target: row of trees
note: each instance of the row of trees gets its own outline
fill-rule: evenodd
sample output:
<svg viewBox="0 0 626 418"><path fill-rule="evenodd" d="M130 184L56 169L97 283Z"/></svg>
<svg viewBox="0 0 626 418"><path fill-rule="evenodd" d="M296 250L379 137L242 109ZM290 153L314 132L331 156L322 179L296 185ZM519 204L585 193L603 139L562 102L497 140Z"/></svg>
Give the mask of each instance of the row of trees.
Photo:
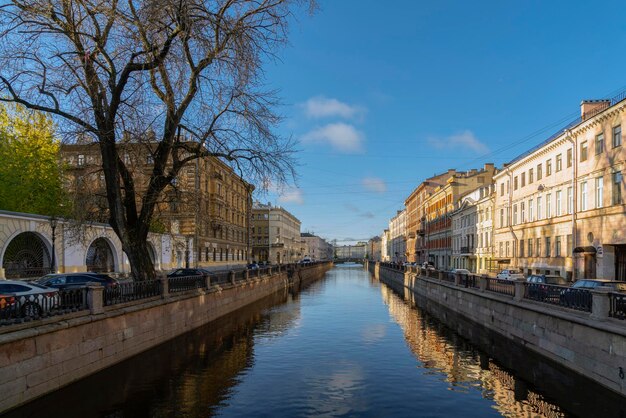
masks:
<svg viewBox="0 0 626 418"><path fill-rule="evenodd" d="M280 120L275 94L263 85L262 66L287 40L287 23L296 6L313 6L312 0L153 0L102 1L83 0L13 0L0 7L0 101L12 102L51 115L65 141L79 136L92 138L98 145L101 156L110 224L119 237L136 280L155 278L154 267L148 254L147 237L160 198L185 166L197 159L215 156L229 162L248 180L259 185L282 183L294 176L294 144L290 138L277 135L275 129ZM120 145L127 137L140 144L149 141L154 163L145 193L139 195L131 169L123 161Z"/></svg>

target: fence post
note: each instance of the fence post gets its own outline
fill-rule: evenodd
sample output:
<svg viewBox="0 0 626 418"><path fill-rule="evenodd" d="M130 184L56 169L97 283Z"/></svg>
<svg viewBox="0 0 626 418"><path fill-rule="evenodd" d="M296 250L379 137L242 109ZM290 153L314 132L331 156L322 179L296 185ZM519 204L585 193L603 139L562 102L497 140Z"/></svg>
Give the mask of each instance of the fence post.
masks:
<svg viewBox="0 0 626 418"><path fill-rule="evenodd" d="M592 297L591 318L598 320L606 320L609 316L610 306L610 302L609 293L611 292L611 288L601 286L595 289L590 290Z"/></svg>
<svg viewBox="0 0 626 418"><path fill-rule="evenodd" d="M168 298L169 296L169 281L166 275L162 275L164 276L160 277L162 291L161 295L163 299Z"/></svg>
<svg viewBox="0 0 626 418"><path fill-rule="evenodd" d="M209 274L205 276L205 288L208 289L211 287L211 275Z"/></svg>
<svg viewBox="0 0 626 418"><path fill-rule="evenodd" d="M478 277L479 290L484 293L487 289L488 283L488 276L484 275L482 275Z"/></svg>
<svg viewBox="0 0 626 418"><path fill-rule="evenodd" d="M439 280L443 280L443 276L444 272L442 271L438 271L438 278Z"/></svg>
<svg viewBox="0 0 626 418"><path fill-rule="evenodd" d="M100 314L104 312L104 303L103 299L104 295L104 287L99 285L95 286L88 286L88 290L87 299L89 309L91 314Z"/></svg>
<svg viewBox="0 0 626 418"><path fill-rule="evenodd" d="M455 286L459 286L461 281L460 278L460 273L454 273L454 282Z"/></svg>
<svg viewBox="0 0 626 418"><path fill-rule="evenodd" d="M229 273L229 279L232 285L233 284L234 286L235 282L235 272L232 270L230 270Z"/></svg>
<svg viewBox="0 0 626 418"><path fill-rule="evenodd" d="M247 270L246 268L244 275L246 281L248 281L250 277L249 272L248 268Z"/></svg>
<svg viewBox="0 0 626 418"><path fill-rule="evenodd" d="M524 279L516 279L514 285L515 285L514 294L514 299L515 301L519 301L523 300L525 292L525 284L526 280Z"/></svg>

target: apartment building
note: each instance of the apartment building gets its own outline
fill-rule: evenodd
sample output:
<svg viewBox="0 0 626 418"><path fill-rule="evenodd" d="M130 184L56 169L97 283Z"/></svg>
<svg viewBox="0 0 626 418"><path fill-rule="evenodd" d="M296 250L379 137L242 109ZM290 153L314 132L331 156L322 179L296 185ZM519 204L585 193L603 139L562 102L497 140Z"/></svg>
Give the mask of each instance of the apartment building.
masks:
<svg viewBox="0 0 626 418"><path fill-rule="evenodd" d="M316 261L324 261L333 259L333 246L322 238L311 233L301 233L301 237L305 244L305 248L304 257L308 257Z"/></svg>
<svg viewBox="0 0 626 418"><path fill-rule="evenodd" d="M382 261L382 240L379 236L375 236L368 241L368 259L372 261Z"/></svg>
<svg viewBox="0 0 626 418"><path fill-rule="evenodd" d="M491 227L493 207L493 185L487 185L477 189L466 195L459 201L457 210L452 213L452 267L467 269L474 273L489 273L492 257L491 244L493 231Z"/></svg>
<svg viewBox="0 0 626 418"><path fill-rule="evenodd" d="M405 201L406 219L406 246L407 260L410 262L423 262L427 260L426 251L425 224L426 226L426 201L435 189L444 185L449 176L454 174L457 170L451 169L446 172L429 178L421 183L409 196Z"/></svg>
<svg viewBox="0 0 626 418"><path fill-rule="evenodd" d="M406 209L397 211L395 216L390 219L389 224L389 228L390 242L387 244L390 245L389 253L391 261L398 262L405 262L407 258L406 249Z"/></svg>
<svg viewBox="0 0 626 418"><path fill-rule="evenodd" d="M245 264L249 254L249 218L254 187L235 173L232 168L218 158L210 157L196 160L183 168L176 179L164 190L161 201L157 205L151 229L155 232L181 235L186 238L186 248L172 248L173 263L183 265L182 254L186 254L185 264L201 267L218 265ZM76 144L61 146L61 157L67 168L65 175L65 188L71 193L87 215L88 220L108 222L108 203L105 197L105 185L101 165L100 151L97 143L84 140ZM152 151L158 143L139 143L129 142L123 146L121 156L134 180L139 200L145 192L153 165Z"/></svg>
<svg viewBox="0 0 626 418"><path fill-rule="evenodd" d="M306 250L304 241L301 237L301 222L293 215L285 209L279 206L274 206L270 203L264 204L255 201L252 207L251 224L251 242L253 260L259 262L264 261L277 264L293 263L302 259Z"/></svg>
<svg viewBox="0 0 626 418"><path fill-rule="evenodd" d="M387 262L391 261L390 254L390 237L389 230L385 229L381 235L381 261L383 261Z"/></svg>
<svg viewBox="0 0 626 418"><path fill-rule="evenodd" d="M426 207L424 230L426 245L426 259L434 264L437 268L447 269L452 267L452 215L461 198L475 189L491 184L496 171L493 163L488 163L480 170L474 169L464 172L455 172L448 177L444 185L436 188L428 197L425 203Z"/></svg>
<svg viewBox="0 0 626 418"><path fill-rule="evenodd" d="M624 163L626 156L623 145L622 126L626 126L626 96L622 94L610 100L586 100L581 102L581 117L574 121L539 145L510 162L494 178L496 186L494 239L496 256L501 266L517 266L527 273L536 272L558 274L569 279L600 278L626 280L626 217L624 202L624 182L622 174L626 167Z"/></svg>
<svg viewBox="0 0 626 418"><path fill-rule="evenodd" d="M341 259L365 259L367 252L368 247L367 242L358 242L353 245L349 245L335 246L334 250L336 258Z"/></svg>

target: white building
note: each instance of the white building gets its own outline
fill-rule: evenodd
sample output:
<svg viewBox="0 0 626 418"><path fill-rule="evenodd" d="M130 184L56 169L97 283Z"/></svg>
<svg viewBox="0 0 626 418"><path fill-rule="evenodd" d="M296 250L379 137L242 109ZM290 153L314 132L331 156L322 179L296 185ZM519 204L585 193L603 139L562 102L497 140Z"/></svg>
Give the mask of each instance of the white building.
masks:
<svg viewBox="0 0 626 418"><path fill-rule="evenodd" d="M406 209L397 211L396 215L389 221L390 246L389 251L390 260L396 262L405 262L407 258L406 255Z"/></svg>
<svg viewBox="0 0 626 418"><path fill-rule="evenodd" d="M304 257L308 257L315 261L321 261L332 260L333 256L333 246L322 238L313 234L309 233L301 233L301 237L305 244L305 250Z"/></svg>

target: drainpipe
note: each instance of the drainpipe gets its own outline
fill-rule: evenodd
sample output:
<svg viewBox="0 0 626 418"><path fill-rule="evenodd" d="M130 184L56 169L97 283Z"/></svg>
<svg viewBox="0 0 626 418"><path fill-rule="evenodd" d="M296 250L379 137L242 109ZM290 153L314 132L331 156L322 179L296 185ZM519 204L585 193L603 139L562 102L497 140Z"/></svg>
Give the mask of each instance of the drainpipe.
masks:
<svg viewBox="0 0 626 418"><path fill-rule="evenodd" d="M512 251L513 253L511 259L517 259L517 255L518 253L516 249L518 244L518 240L512 226L512 204L513 182L513 178L512 173L509 166L505 169L508 174L509 181L508 194L508 210L507 217L508 229L514 240L513 242Z"/></svg>
<svg viewBox="0 0 626 418"><path fill-rule="evenodd" d="M566 130L566 139L573 145L572 160L572 201L572 251L571 255L572 259L572 281L576 281L576 264L573 250L577 245L577 170L577 141L576 137L572 138L571 128ZM569 201L567 203L569 206Z"/></svg>

